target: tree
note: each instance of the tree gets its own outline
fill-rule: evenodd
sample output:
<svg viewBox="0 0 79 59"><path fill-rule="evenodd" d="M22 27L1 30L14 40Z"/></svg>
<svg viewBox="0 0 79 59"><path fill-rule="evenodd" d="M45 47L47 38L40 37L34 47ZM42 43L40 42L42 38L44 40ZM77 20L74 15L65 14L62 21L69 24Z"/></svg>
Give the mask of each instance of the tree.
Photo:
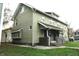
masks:
<svg viewBox="0 0 79 59"><path fill-rule="evenodd" d="M6 21L10 21L12 16L12 13L10 9L9 8L5 8L4 11L4 21L3 19L4 23Z"/></svg>

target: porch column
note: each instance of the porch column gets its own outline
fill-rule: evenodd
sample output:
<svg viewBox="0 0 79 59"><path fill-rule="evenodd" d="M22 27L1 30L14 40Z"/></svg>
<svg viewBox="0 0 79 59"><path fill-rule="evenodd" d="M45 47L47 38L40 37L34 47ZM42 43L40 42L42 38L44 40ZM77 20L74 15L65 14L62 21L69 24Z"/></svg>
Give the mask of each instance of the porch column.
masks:
<svg viewBox="0 0 79 59"><path fill-rule="evenodd" d="M32 34L32 46L36 45L35 44L34 40L35 38L34 34Z"/></svg>
<svg viewBox="0 0 79 59"><path fill-rule="evenodd" d="M50 46L50 36L48 34L49 29L48 31L47 29L47 34L48 42L48 46Z"/></svg>
<svg viewBox="0 0 79 59"><path fill-rule="evenodd" d="M34 46L35 42L34 44L34 39L32 37L32 46Z"/></svg>

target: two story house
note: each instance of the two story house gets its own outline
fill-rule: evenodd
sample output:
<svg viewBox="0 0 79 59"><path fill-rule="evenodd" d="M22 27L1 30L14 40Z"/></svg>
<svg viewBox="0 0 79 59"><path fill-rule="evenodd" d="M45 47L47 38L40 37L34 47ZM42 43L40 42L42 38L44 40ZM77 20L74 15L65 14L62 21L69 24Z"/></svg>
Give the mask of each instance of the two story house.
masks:
<svg viewBox="0 0 79 59"><path fill-rule="evenodd" d="M79 29L78 29L74 32L74 36L75 40L79 40Z"/></svg>
<svg viewBox="0 0 79 59"><path fill-rule="evenodd" d="M31 44L33 46L37 44L46 45L51 46L51 43L54 42L59 45L60 43L61 45L63 41L68 41L68 31L67 24L59 20L58 19L59 16L54 13L50 12L43 12L29 5L22 3L20 3L17 8L14 14L12 19L14 22L12 30L11 29L12 35L12 41L13 43L26 44ZM62 40L58 38L61 36L64 38Z"/></svg>

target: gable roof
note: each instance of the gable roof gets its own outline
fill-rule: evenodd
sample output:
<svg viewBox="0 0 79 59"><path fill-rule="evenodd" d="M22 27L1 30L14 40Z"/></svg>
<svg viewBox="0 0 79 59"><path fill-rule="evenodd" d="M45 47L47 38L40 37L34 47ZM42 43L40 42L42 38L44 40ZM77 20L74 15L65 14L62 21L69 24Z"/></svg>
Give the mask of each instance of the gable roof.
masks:
<svg viewBox="0 0 79 59"><path fill-rule="evenodd" d="M21 8L21 5L24 5L32 9L33 10L34 10L42 14L47 16L48 17L52 18L52 19L61 23L67 26L68 24L65 23L61 21L56 18L51 16L52 15L48 15L48 14L37 9L27 4L21 3L20 2L15 12L14 13L13 17L11 18L15 18L18 13L20 8Z"/></svg>

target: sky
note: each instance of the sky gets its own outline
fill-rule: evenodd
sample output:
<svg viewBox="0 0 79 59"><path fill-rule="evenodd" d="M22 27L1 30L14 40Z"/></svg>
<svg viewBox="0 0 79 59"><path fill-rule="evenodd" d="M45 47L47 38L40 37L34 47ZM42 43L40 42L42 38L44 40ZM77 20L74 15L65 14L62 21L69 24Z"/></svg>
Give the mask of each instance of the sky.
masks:
<svg viewBox="0 0 79 59"><path fill-rule="evenodd" d="M59 20L60 20L69 24L70 26L71 27L75 30L79 29L79 0L5 0L4 2L8 8L9 8L14 11L16 8L19 2L20 3L25 3L29 4L34 7L42 11L47 12L54 12L60 16Z"/></svg>

